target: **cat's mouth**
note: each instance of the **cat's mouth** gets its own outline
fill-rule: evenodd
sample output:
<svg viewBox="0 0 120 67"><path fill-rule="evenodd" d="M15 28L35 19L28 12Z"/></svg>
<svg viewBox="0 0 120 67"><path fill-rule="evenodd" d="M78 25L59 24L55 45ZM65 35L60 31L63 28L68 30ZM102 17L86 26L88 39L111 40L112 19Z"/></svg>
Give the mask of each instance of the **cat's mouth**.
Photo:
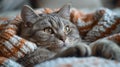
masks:
<svg viewBox="0 0 120 67"><path fill-rule="evenodd" d="M65 47L64 45L60 46L56 45L51 45L53 46L47 46L47 48L50 48L57 49Z"/></svg>

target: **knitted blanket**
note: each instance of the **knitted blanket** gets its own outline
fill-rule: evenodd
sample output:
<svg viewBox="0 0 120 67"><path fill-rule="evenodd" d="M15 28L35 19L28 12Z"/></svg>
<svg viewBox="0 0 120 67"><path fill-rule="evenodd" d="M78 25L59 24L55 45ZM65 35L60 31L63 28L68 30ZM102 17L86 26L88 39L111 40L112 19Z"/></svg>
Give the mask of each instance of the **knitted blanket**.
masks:
<svg viewBox="0 0 120 67"><path fill-rule="evenodd" d="M17 67L21 67L18 63L11 61L14 60L14 61L17 60L19 58L24 57L24 55L34 51L37 47L36 44L33 43L18 36L17 33L18 28L17 27L20 21L18 21L18 18L12 20L10 19L4 18L0 18L0 64L6 67L10 67L8 66L14 67L12 66Z"/></svg>
<svg viewBox="0 0 120 67"><path fill-rule="evenodd" d="M15 61L20 58L26 56L24 55L34 51L37 47L36 44L29 41L17 35L18 27L20 26L18 26L22 21L20 17L18 15L16 18L12 19L4 18L0 18L0 66L11 67L22 67L22 65L21 65L16 62ZM95 12L88 13L82 12L74 8L71 8L71 9L70 13L71 11L70 21L71 21L78 26L80 32L83 37L86 36L86 32L88 32L88 30L92 29L95 24L99 23L97 22L102 22L101 16L102 17L107 21L111 20L115 20L111 17L113 17L116 15L112 13L112 12L107 9L100 9ZM67 62L63 64L66 64L70 59L70 61L73 60L78 60L82 61L82 60L87 62L89 62L85 60L88 60L94 63L94 58L89 58L91 59L85 58L80 59L82 58L77 59L79 58L72 58L74 59L66 58L68 59L64 59L60 60L62 59L59 60L62 61ZM39 14L42 13L51 13L55 11L56 11L60 10L58 9L53 10L48 8L42 8L44 9L39 9L35 11L35 12ZM107 65L111 64L114 67L118 65L120 66L120 63L116 64L116 62L114 61L109 61L107 60L106 64L105 62L106 60L98 58L96 58L100 60L101 61L97 63L104 63L106 66ZM104 37L103 35L107 33L108 34L107 30L105 33L103 33L99 32L101 36L99 37L94 34L94 36L92 35L93 36L89 35L92 33L89 33L87 39L92 40L97 40L99 38ZM52 60L50 63L47 62L44 63L36 66L37 67L41 67L39 66L43 67L45 66L47 67L46 63L47 64L53 65L52 66L52 67L56 67L56 65L52 64ZM85 66L85 62L84 64L79 63L78 66L82 66L81 65ZM112 25L111 25L109 29L112 29L113 28ZM56 62L58 60L54 60L53 62ZM70 67L74 67L75 64L72 65L74 66L70 66ZM91 63L90 63L90 65L95 65ZM108 16L110 17L106 17L106 15ZM110 18L108 19L105 18ZM59 66L62 67L64 66ZM117 25L116 23L115 25ZM70 63L72 63L71 61ZM94 39L91 39L92 38ZM88 65L89 67L89 64Z"/></svg>

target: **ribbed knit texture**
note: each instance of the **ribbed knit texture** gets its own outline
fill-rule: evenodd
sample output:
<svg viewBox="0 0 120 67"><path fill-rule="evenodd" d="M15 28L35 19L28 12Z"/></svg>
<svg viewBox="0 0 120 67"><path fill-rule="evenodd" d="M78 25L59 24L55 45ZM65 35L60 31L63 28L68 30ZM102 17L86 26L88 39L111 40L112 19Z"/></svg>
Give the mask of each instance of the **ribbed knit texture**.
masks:
<svg viewBox="0 0 120 67"><path fill-rule="evenodd" d="M18 17L12 20L10 20L6 18L0 18L0 64L5 64L5 66L8 66L10 64L7 62L13 63L14 66L15 63L11 61L14 60L14 61L18 59L19 58L24 57L24 55L34 51L37 47L36 44L33 43L22 38L15 34L18 33L16 31L18 30L17 25L18 24L20 23L15 19L18 19ZM13 59L11 60L8 59ZM6 65L7 63L8 65ZM16 65L18 65L17 63Z"/></svg>

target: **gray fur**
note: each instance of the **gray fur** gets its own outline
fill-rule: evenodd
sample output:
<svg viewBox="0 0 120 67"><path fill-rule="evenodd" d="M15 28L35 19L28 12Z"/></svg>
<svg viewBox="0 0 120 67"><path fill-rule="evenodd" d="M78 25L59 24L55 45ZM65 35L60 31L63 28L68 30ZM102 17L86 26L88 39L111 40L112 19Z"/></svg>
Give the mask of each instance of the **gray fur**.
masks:
<svg viewBox="0 0 120 67"><path fill-rule="evenodd" d="M111 59L117 60L120 61L120 48L117 43L114 42L110 40L103 38L104 39L100 39L90 44L90 46L92 50L92 55L106 58Z"/></svg>
<svg viewBox="0 0 120 67"><path fill-rule="evenodd" d="M67 57L71 56L82 57L91 55L98 56L110 59L120 60L119 58L120 56L120 49L118 45L114 42L107 39L101 39L94 42L89 45L84 44L86 43L81 42L81 38L78 31L77 27L72 23L69 21L70 13L70 5L66 4L68 5L63 6L60 10L60 11L49 14L36 14L32 8L28 6L24 6L23 10L22 11L21 16L24 22L21 25L21 32L20 36L26 39L36 43L38 47L35 51L29 54L28 54L24 57L19 59L18 62L24 65L25 66L32 66L38 63L45 62L43 61L54 59L60 57Z"/></svg>
<svg viewBox="0 0 120 67"><path fill-rule="evenodd" d="M76 26L72 23L69 21L70 13L70 5L66 4L68 5L63 6L60 10L60 11L49 14L39 14L39 15L35 13L33 9L28 6L24 6L23 10L22 11L21 16L24 22L21 25L21 32L20 36L31 41L36 43L39 48L34 52L21 59L22 60L26 59L27 63L19 60L18 61L26 65L39 63L46 60L47 59L57 57L69 56L71 52L69 52L70 50L68 49L72 47L74 51L73 50L72 56L87 56L91 54L90 52L90 48L85 44L81 43L81 39L78 31ZM43 57L47 55L48 57L45 59L41 59L41 55ZM55 54L52 54L53 53Z"/></svg>

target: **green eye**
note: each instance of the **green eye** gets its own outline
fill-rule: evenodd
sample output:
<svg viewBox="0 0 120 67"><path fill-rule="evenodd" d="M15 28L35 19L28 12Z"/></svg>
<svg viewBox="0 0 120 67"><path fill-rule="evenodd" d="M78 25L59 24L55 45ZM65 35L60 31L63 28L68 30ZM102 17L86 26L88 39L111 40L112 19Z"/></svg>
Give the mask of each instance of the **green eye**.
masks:
<svg viewBox="0 0 120 67"><path fill-rule="evenodd" d="M66 26L65 29L65 30L68 34L71 30L69 26Z"/></svg>
<svg viewBox="0 0 120 67"><path fill-rule="evenodd" d="M50 28L46 28L45 27L44 32L52 34L53 32L54 31Z"/></svg>

